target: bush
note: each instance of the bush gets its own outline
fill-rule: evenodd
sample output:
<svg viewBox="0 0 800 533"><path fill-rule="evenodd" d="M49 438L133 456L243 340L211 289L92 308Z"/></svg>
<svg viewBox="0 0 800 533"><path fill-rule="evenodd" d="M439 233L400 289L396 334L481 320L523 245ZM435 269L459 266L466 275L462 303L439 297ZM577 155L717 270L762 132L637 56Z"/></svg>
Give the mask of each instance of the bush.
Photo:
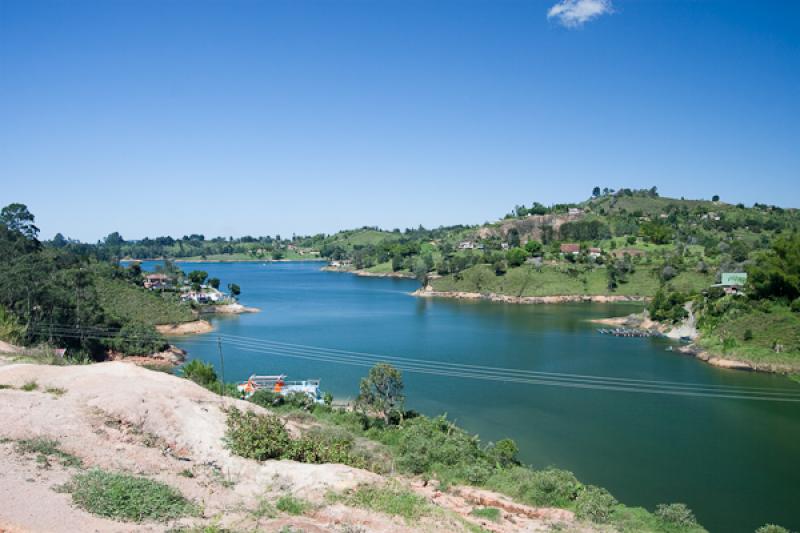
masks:
<svg viewBox="0 0 800 533"><path fill-rule="evenodd" d="M250 396L249 401L257 405L267 408L281 406L284 402L284 398L282 395L266 389L259 389L254 392L252 396Z"/></svg>
<svg viewBox="0 0 800 533"><path fill-rule="evenodd" d="M398 436L397 448L398 456L398 467L403 471L415 474L430 472L435 465L453 466L463 462L473 464L482 460L483 455L479 447L479 442L477 438L467 434L442 416L434 418L420 417L405 422Z"/></svg>
<svg viewBox="0 0 800 533"><path fill-rule="evenodd" d="M114 519L140 522L144 520L167 520L197 513L197 508L172 487L157 481L125 474L107 472L100 470L93 470L78 474L63 488L72 494L73 503L79 507L94 514Z"/></svg>
<svg viewBox="0 0 800 533"><path fill-rule="evenodd" d="M791 311L800 313L800 297L792 301L791 305L790 306Z"/></svg>
<svg viewBox="0 0 800 533"><path fill-rule="evenodd" d="M655 515L665 523L676 526L683 527L691 527L697 524L696 519L692 511L684 503L674 503L670 504L661 504L656 507Z"/></svg>
<svg viewBox="0 0 800 533"><path fill-rule="evenodd" d="M191 380L200 385L208 388L210 386L217 383L218 378L214 368L210 363L205 363L197 359L196 358L183 366L182 371L184 377Z"/></svg>
<svg viewBox="0 0 800 533"><path fill-rule="evenodd" d="M244 457L261 461L271 459L287 459L307 463L340 463L362 468L365 463L363 459L352 454L352 438L326 434L321 430L315 430L297 440L292 440L281 419L274 415L257 414L249 411L244 412L232 407L228 414L226 438L229 447L234 454Z"/></svg>
<svg viewBox="0 0 800 533"><path fill-rule="evenodd" d="M489 459L499 467L508 467L519 463L516 456L520 449L512 439L503 439L495 443L489 445L486 450L486 453Z"/></svg>
<svg viewBox="0 0 800 533"><path fill-rule="evenodd" d="M551 468L536 471L529 468L519 466L496 471L487 481L486 486L491 489L507 494L512 497L527 504L536 506L569 507L575 500L582 486L572 472Z"/></svg>
<svg viewBox="0 0 800 533"><path fill-rule="evenodd" d="M588 486L578 494L575 504L576 515L579 519L586 520L590 520L597 523L603 523L608 521L613 511L613 507L618 503L614 497L606 490L595 486Z"/></svg>
<svg viewBox="0 0 800 533"><path fill-rule="evenodd" d="M750 328L746 329L744 333L743 338L745 341L749 341L753 339L753 334L752 329L748 329Z"/></svg>
<svg viewBox="0 0 800 533"><path fill-rule="evenodd" d="M250 411L243 412L233 407L228 413L227 422L228 429L226 435L228 446L234 454L247 458L259 460L275 459L283 457L289 450L291 439L280 418L273 415L263 415L254 413Z"/></svg>

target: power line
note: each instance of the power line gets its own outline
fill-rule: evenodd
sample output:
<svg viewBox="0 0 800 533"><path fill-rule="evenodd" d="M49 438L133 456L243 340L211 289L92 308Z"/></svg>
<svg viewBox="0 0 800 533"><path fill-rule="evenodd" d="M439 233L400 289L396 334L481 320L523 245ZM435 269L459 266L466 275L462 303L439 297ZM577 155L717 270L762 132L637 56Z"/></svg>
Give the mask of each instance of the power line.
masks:
<svg viewBox="0 0 800 533"><path fill-rule="evenodd" d="M222 340L243 351L268 355L355 366L370 367L379 362L390 362L402 370L414 373L487 380L491 381L640 393L770 401L800 402L800 390L696 384L676 382L551 373L424 360L323 348L229 335L220 335L216 342L219 350ZM59 326L60 335L65 337L130 342L157 339L153 336L122 334L115 328L89 328L95 331L82 333L74 328ZM211 344L215 340L201 337L192 341Z"/></svg>

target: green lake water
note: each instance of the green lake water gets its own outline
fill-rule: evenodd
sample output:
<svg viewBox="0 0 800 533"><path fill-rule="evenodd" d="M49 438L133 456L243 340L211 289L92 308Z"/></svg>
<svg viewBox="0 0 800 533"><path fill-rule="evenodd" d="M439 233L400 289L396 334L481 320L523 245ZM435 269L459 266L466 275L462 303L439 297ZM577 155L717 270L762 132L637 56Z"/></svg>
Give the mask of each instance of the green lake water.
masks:
<svg viewBox="0 0 800 533"><path fill-rule="evenodd" d="M608 488L621 502L653 509L658 502L686 502L711 532L750 532L767 521L800 530L800 403L781 403L566 388L408 373L404 374L409 407L431 415L444 413L485 442L511 436L519 445L523 461L536 467L555 466L573 471L583 481ZM321 272L319 263L205 263L183 265L184 270L202 269L226 283L235 282L242 287L241 303L262 308L262 313L215 319L217 330L209 335L177 340L192 356L219 365L216 347L208 341L219 333L321 347L440 361L561 373L800 391L800 386L778 376L719 369L686 356L666 351L670 343L662 339L601 336L586 319L626 314L641 308L632 304L519 305L410 297L409 293L418 287L415 281L378 278L361 278L346 274ZM354 397L365 368L248 351L223 342L226 381L242 380L252 373L289 375L289 379L322 378L322 388L341 398Z"/></svg>

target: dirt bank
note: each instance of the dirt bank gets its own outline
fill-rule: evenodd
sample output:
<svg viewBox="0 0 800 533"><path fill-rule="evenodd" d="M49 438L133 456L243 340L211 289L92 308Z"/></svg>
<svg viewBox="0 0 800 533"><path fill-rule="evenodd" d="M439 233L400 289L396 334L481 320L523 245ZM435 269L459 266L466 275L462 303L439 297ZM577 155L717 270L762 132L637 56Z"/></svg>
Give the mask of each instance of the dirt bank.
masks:
<svg viewBox="0 0 800 533"><path fill-rule="evenodd" d="M443 492L421 481L397 478L393 480L425 496L438 511L414 523L405 523L401 518L327 502L325 493L349 489L365 483L385 483L387 479L367 471L336 464L307 464L284 460L259 462L232 455L225 445L226 409L232 406L266 413L262 408L242 401L218 396L188 380L121 362L106 363L63 367L11 363L0 368L0 488L0 531L163 531L181 526L216 526L237 531L277 531L286 526L310 532L359 531L409 533L413 531L465 532L484 520L468 515L475 505L496 501L506 518L502 524L486 523L484 528L499 533L518 531L521 523L526 531L546 531L556 522L575 531L594 531L594 527L576 522L569 511L540 509L517 505L497 493ZM73 506L69 495L55 490L81 469L96 468L139 475L169 484L202 508L202 516L165 523L122 523L95 516ZM82 467L67 467L16 451L16 441L38 437L55 440L62 451L80 458ZM273 502L288 494L308 500L314 507L302 517L280 513L270 518L257 511L262 501ZM290 433L303 433L308 427L285 419ZM23 390L22 385L35 383L33 390Z"/></svg>
<svg viewBox="0 0 800 533"><path fill-rule="evenodd" d="M191 335L196 334L207 333L214 330L212 324L205 320L198 320L194 321L175 324L167 324L155 326L156 330L163 335L170 336Z"/></svg>
<svg viewBox="0 0 800 533"><path fill-rule="evenodd" d="M514 296L492 293L459 292L443 291L434 291L429 285L410 294L414 296L423 297L436 297L472 300L485 300L497 302L520 304L544 304L586 302L613 303L611 302L637 302L646 301L647 297L615 295L564 295L542 296Z"/></svg>

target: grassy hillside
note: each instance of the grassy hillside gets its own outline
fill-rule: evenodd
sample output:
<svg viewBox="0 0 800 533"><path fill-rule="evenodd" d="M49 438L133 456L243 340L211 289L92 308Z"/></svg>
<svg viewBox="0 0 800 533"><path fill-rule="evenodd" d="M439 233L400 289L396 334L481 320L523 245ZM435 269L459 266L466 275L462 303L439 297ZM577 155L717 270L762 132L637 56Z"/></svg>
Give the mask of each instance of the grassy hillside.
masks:
<svg viewBox="0 0 800 533"><path fill-rule="evenodd" d="M478 265L471 267L457 275L452 275L432 280L431 284L434 290L501 294L516 296L597 295L653 296L660 286L657 270L653 268L639 268L614 290L608 289L606 267L570 266L556 264L537 267L529 264L509 270L505 275L498 275L490 265ZM684 292L700 290L714 280L711 275L692 272L683 272L670 281L671 285Z"/></svg>
<svg viewBox="0 0 800 533"><path fill-rule="evenodd" d="M177 323L192 321L195 317L189 305L181 302L176 295L169 293L162 295L158 293L147 291L122 280L118 280L101 277L96 277L96 286L99 303L106 314L113 319L150 325Z"/></svg>

